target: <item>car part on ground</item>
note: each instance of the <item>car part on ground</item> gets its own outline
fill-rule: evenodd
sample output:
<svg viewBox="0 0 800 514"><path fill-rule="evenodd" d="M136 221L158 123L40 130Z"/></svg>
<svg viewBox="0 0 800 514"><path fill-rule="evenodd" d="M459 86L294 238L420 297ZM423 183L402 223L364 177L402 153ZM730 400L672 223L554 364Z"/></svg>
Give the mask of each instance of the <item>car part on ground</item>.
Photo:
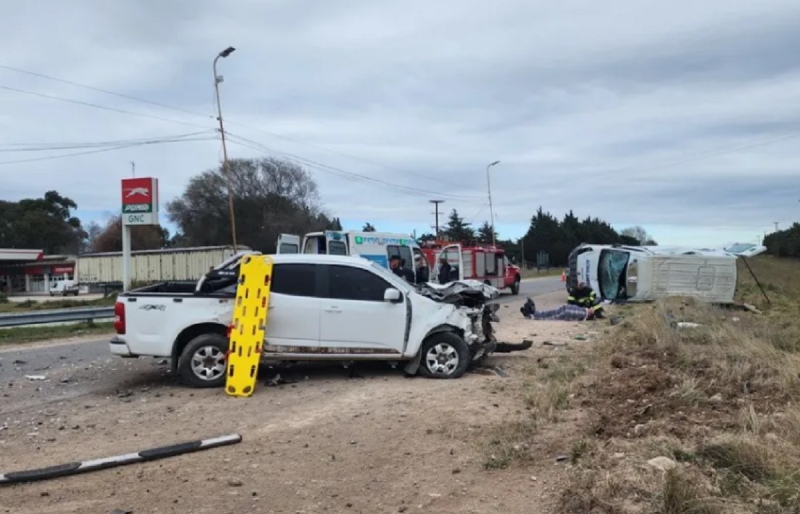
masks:
<svg viewBox="0 0 800 514"><path fill-rule="evenodd" d="M68 463L64 464L30 470L0 474L0 485L38 481L105 469L138 462L156 460L202 450L239 443L243 439L238 433L214 438L192 441L115 456Z"/></svg>

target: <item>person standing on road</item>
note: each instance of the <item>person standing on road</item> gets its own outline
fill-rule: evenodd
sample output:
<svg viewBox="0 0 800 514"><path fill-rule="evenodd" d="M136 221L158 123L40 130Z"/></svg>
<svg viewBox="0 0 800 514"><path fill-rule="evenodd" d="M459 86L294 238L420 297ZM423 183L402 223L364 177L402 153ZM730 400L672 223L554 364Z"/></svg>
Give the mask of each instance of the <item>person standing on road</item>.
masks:
<svg viewBox="0 0 800 514"><path fill-rule="evenodd" d="M450 277L452 269L450 265L447 261L446 257L442 256L439 260L439 264L438 275L439 283L443 285L450 282Z"/></svg>
<svg viewBox="0 0 800 514"><path fill-rule="evenodd" d="M390 258L390 268L393 273L398 276L402 278L413 285L415 282L415 280L413 272L403 267L401 258L397 255L392 255Z"/></svg>
<svg viewBox="0 0 800 514"><path fill-rule="evenodd" d="M429 270L427 260L420 254L415 255L416 273L416 284L422 284L427 283L429 279Z"/></svg>
<svg viewBox="0 0 800 514"><path fill-rule="evenodd" d="M526 302L519 310L526 319L541 320L576 321L585 321L595 319L595 309L583 307L577 305L567 304L562 305L554 309L539 311L536 308L535 303L531 298L527 298Z"/></svg>

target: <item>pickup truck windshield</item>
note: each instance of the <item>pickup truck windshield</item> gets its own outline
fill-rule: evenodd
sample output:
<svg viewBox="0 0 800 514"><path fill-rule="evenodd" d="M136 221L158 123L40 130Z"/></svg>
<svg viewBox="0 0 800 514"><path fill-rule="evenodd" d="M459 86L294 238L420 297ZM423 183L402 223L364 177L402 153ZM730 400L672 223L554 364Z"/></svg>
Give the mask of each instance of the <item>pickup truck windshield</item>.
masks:
<svg viewBox="0 0 800 514"><path fill-rule="evenodd" d="M628 251L614 250L602 250L600 254L598 269L598 277L600 293L603 298L612 300L617 299L620 295L620 291L625 285L625 273L630 255Z"/></svg>

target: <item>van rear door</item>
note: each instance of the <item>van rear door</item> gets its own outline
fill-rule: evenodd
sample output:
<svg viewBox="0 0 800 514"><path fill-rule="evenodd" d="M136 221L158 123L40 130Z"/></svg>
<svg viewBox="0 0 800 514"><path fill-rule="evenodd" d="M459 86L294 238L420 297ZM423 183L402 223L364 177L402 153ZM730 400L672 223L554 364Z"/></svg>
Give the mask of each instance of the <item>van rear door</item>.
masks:
<svg viewBox="0 0 800 514"><path fill-rule="evenodd" d="M327 251L326 253L330 255L349 255L347 240L344 233L336 231L326 231L325 235Z"/></svg>
<svg viewBox="0 0 800 514"><path fill-rule="evenodd" d="M280 234L277 241L276 250L276 254L295 254L300 253L300 238L298 235L286 234Z"/></svg>

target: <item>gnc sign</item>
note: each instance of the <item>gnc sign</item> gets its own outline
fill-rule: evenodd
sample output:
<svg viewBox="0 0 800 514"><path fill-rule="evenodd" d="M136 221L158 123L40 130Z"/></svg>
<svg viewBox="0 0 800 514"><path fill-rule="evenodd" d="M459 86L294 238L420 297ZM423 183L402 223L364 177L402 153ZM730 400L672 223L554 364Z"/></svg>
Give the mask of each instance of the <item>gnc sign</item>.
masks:
<svg viewBox="0 0 800 514"><path fill-rule="evenodd" d="M122 180L122 219L123 225L156 225L159 223L158 216L158 179L149 177L141 178L130 178Z"/></svg>

